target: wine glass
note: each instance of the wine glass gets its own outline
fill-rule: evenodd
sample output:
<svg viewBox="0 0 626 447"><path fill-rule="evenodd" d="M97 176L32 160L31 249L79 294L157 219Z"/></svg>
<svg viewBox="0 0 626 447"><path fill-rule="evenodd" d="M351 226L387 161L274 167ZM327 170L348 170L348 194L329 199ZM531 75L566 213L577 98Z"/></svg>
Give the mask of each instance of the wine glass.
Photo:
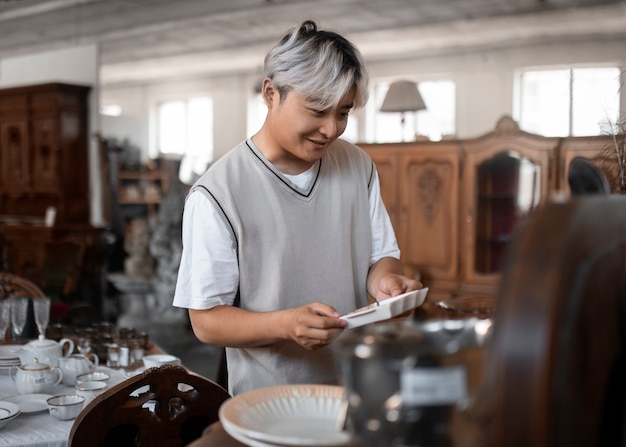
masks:
<svg viewBox="0 0 626 447"><path fill-rule="evenodd" d="M51 300L49 297L45 297L41 298L33 298L33 309L35 321L38 329L40 339L45 338L46 332L47 327L49 323Z"/></svg>
<svg viewBox="0 0 626 447"><path fill-rule="evenodd" d="M78 338L77 347L77 348L80 353L81 354L85 356L91 352L91 341L90 337L82 336Z"/></svg>
<svg viewBox="0 0 626 447"><path fill-rule="evenodd" d="M9 299L2 299L0 302L0 341L4 341L6 334L11 322L11 303Z"/></svg>
<svg viewBox="0 0 626 447"><path fill-rule="evenodd" d="M11 303L11 323L15 340L19 340L27 320L27 312L28 308L29 298L24 296L18 296L10 299Z"/></svg>

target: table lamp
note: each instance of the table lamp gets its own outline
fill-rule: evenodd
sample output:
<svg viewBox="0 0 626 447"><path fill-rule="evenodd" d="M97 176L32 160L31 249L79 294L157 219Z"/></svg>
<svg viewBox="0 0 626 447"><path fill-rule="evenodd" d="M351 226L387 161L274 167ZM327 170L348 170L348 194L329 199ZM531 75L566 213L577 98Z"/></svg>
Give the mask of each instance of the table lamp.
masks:
<svg viewBox="0 0 626 447"><path fill-rule="evenodd" d="M401 112L401 119L402 133L404 136L405 116L405 112L413 112L426 109L426 106L420 94L416 83L411 81L403 80L392 82L390 85L380 109L381 112Z"/></svg>

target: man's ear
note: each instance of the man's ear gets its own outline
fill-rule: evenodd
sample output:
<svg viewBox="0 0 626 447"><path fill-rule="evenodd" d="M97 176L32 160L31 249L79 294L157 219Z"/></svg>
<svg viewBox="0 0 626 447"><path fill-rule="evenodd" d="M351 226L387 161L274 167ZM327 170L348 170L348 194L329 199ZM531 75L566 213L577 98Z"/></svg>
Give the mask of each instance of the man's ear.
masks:
<svg viewBox="0 0 626 447"><path fill-rule="evenodd" d="M262 82L262 86L261 93L264 101L267 107L271 108L273 102L276 96L277 100L279 94L270 78L264 78Z"/></svg>

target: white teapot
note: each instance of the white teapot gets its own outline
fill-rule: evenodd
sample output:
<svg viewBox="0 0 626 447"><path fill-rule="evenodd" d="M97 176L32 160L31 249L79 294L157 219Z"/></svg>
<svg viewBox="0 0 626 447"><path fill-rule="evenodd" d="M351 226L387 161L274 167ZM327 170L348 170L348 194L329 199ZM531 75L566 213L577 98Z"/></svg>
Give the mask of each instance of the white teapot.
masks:
<svg viewBox="0 0 626 447"><path fill-rule="evenodd" d="M33 362L35 358L52 366L59 366L59 359L71 355L74 350L74 342L70 339L64 338L57 342L40 335L38 339L29 342L16 351L22 365L28 364ZM64 351L64 347L68 348Z"/></svg>
<svg viewBox="0 0 626 447"><path fill-rule="evenodd" d="M59 360L59 366L63 373L63 383L70 386L76 385L76 377L82 374L94 371L95 367L98 366L99 360L97 356L93 353L91 353L86 355L76 354L65 357L61 357ZM88 359L92 356L93 362Z"/></svg>
<svg viewBox="0 0 626 447"><path fill-rule="evenodd" d="M62 381L63 373L59 367L41 363L35 358L33 362L20 366L14 365L9 371L11 379L15 382L17 389L20 394L28 394L45 393L50 391L52 387L57 385Z"/></svg>

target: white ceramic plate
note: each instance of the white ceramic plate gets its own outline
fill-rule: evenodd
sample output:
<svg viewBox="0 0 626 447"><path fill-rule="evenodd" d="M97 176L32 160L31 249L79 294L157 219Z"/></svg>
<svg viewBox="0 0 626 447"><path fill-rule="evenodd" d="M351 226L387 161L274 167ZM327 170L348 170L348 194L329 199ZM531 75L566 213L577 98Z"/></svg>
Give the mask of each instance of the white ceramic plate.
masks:
<svg viewBox="0 0 626 447"><path fill-rule="evenodd" d="M344 387L325 385L288 385L264 388L240 394L226 401L220 408L219 415L225 430L236 439L251 444L250 440L259 441L258 446L270 445L293 446L345 446L351 443L350 433L338 430L337 425L345 398L345 391Z"/></svg>
<svg viewBox="0 0 626 447"><path fill-rule="evenodd" d="M0 401L0 421L3 421L7 419L11 419L17 416L21 412L20 407L16 404L7 400Z"/></svg>
<svg viewBox="0 0 626 447"><path fill-rule="evenodd" d="M348 328L353 328L368 324L393 318L422 305L424 302L429 289L423 288L409 292L368 305L346 314L342 315L340 318L348 322Z"/></svg>
<svg viewBox="0 0 626 447"><path fill-rule="evenodd" d="M19 357L16 351L23 347L19 345L0 345L0 360L5 361L13 361L17 359L19 363Z"/></svg>
<svg viewBox="0 0 626 447"><path fill-rule="evenodd" d="M35 413L48 410L47 399L53 396L46 394L22 394L7 398L4 400L18 405L21 412L24 413Z"/></svg>

